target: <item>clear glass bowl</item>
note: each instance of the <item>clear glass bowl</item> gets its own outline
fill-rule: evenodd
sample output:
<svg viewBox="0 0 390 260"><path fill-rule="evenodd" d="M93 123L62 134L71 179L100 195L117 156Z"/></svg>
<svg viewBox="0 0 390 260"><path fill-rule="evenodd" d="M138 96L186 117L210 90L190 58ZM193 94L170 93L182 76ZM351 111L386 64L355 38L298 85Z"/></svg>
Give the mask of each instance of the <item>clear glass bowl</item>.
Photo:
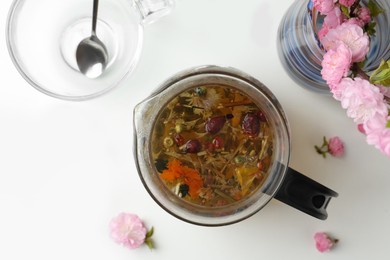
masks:
<svg viewBox="0 0 390 260"><path fill-rule="evenodd" d="M151 1L137 0L133 1L125 0L100 0L97 27L97 35L107 47L109 59L106 71L96 79L89 79L78 71L75 55L77 44L83 39L90 36L92 19L92 0L36 0L32 1L24 0L15 0L12 5L8 16L7 33L7 42L10 55L16 67L20 73L30 84L43 93L58 98L68 100L85 100L99 96L109 91L118 85L135 67L140 56L143 38L143 22L154 21L157 16L167 14L172 7L172 1L155 0ZM148 3L164 3L150 8Z"/></svg>

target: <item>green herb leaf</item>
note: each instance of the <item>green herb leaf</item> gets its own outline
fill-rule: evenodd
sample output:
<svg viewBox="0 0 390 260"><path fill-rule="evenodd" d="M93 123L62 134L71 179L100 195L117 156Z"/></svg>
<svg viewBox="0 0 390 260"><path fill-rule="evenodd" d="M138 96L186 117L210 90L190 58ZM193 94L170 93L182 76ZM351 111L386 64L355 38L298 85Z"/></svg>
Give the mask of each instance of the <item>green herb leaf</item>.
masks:
<svg viewBox="0 0 390 260"><path fill-rule="evenodd" d="M341 6L341 10L344 15L348 18L350 18L350 13L349 8L343 5L339 5Z"/></svg>
<svg viewBox="0 0 390 260"><path fill-rule="evenodd" d="M371 17L375 17L380 14L384 12L384 10L380 9L378 5L373 0L369 0L367 7L368 7L370 11Z"/></svg>
<svg viewBox="0 0 390 260"><path fill-rule="evenodd" d="M154 233L154 227L153 227L147 232L146 237L147 239L151 237L152 237L152 236Z"/></svg>
<svg viewBox="0 0 390 260"><path fill-rule="evenodd" d="M370 81L372 84L376 84L385 86L389 87L390 85L390 60L388 61L386 61L382 60L382 61L378 68L374 71L370 77Z"/></svg>

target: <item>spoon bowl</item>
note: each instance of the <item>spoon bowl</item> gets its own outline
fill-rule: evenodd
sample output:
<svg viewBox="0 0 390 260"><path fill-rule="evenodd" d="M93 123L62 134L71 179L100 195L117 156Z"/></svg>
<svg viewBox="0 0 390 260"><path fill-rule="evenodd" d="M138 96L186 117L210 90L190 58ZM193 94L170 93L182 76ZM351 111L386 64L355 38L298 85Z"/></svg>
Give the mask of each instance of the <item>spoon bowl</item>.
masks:
<svg viewBox="0 0 390 260"><path fill-rule="evenodd" d="M108 59L107 50L105 46L101 40L95 35L91 35L91 37L86 38L80 42L77 48L76 53L76 57L78 66L81 72L89 78L96 78L102 74L105 69L107 65Z"/></svg>
<svg viewBox="0 0 390 260"><path fill-rule="evenodd" d="M94 0L93 5L92 27L91 36L86 38L81 41L77 48L76 53L76 58L78 67L81 73L82 73L89 78L96 78L100 76L104 71L107 65L108 59L108 53L106 48L103 42L97 37L96 33L96 29L98 9L99 0Z"/></svg>

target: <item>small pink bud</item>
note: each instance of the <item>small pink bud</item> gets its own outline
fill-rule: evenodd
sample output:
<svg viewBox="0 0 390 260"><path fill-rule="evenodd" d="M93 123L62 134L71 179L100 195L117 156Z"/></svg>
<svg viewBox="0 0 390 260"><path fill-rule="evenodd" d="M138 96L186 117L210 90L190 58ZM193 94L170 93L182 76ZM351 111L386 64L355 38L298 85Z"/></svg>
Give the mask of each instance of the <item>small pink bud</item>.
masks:
<svg viewBox="0 0 390 260"><path fill-rule="evenodd" d="M317 232L316 234L315 232L314 238L316 245L317 250L322 253L325 252L330 251L338 241L337 239L334 239L328 236L326 233L322 232Z"/></svg>
<svg viewBox="0 0 390 260"><path fill-rule="evenodd" d="M329 139L328 144L328 149L330 154L335 157L341 157L344 153L344 145L340 138L338 137L333 137Z"/></svg>

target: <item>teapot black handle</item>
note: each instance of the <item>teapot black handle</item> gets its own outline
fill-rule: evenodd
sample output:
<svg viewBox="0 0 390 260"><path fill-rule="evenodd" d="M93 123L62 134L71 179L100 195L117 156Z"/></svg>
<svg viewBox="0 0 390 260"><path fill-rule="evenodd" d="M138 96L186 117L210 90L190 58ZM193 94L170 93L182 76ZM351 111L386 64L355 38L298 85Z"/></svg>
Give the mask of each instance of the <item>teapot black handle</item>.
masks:
<svg viewBox="0 0 390 260"><path fill-rule="evenodd" d="M332 197L337 197L338 195L336 192L328 188L291 168L288 167L285 178L277 192L274 198L301 211L319 219L324 220L326 219L328 215L326 209Z"/></svg>

